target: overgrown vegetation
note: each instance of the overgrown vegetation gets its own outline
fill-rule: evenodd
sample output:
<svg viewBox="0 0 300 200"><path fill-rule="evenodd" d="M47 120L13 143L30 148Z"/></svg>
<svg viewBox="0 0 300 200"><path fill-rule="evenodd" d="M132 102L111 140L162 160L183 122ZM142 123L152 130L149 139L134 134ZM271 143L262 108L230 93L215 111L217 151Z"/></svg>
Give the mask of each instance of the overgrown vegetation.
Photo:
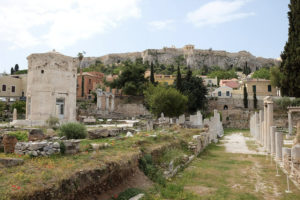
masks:
<svg viewBox="0 0 300 200"><path fill-rule="evenodd" d="M252 76L252 78L263 79L271 80L270 79L270 75L271 77L270 70L271 69L266 68L262 67L264 68L260 68L260 69L255 71Z"/></svg>
<svg viewBox="0 0 300 200"><path fill-rule="evenodd" d="M28 140L28 135L27 131L15 131L13 132L9 132L8 135L14 136L16 137L18 141L23 142L29 141Z"/></svg>
<svg viewBox="0 0 300 200"><path fill-rule="evenodd" d="M87 133L86 127L82 124L76 123L66 123L61 126L59 130L59 135L62 136L66 136L68 140L69 139L82 139L86 137Z"/></svg>
<svg viewBox="0 0 300 200"><path fill-rule="evenodd" d="M147 81L148 80L144 77L146 69L145 65L141 62L135 62L127 61L125 62L124 63L124 67L122 68L122 72L117 79L114 79L114 81L108 84L111 88L115 88L122 89L123 93L129 95L136 95L138 96L143 94L143 90L145 89L145 85Z"/></svg>
<svg viewBox="0 0 300 200"><path fill-rule="evenodd" d="M152 160L152 156L149 154L147 154L139 160L139 168L143 171L145 175L153 181L163 186L167 183L166 182L165 178L164 178L162 173L154 164Z"/></svg>
<svg viewBox="0 0 300 200"><path fill-rule="evenodd" d="M209 78L213 78L217 77L218 82L218 84L221 79L227 79L238 78L238 77L235 70L234 69L228 70L219 69L214 71L213 71L210 73L208 75Z"/></svg>
<svg viewBox="0 0 300 200"><path fill-rule="evenodd" d="M57 129L59 124L59 119L57 117L51 116L46 120L46 122L50 128Z"/></svg>
<svg viewBox="0 0 300 200"><path fill-rule="evenodd" d="M287 107L292 106L300 106L300 98L290 99L292 98L287 97L283 97L279 99L275 99L274 101L276 105L277 104L281 110L287 110Z"/></svg>
<svg viewBox="0 0 300 200"><path fill-rule="evenodd" d="M12 112L15 107L17 109L17 113L20 114L24 114L26 111L26 102L24 101L15 101L11 106L11 108Z"/></svg>

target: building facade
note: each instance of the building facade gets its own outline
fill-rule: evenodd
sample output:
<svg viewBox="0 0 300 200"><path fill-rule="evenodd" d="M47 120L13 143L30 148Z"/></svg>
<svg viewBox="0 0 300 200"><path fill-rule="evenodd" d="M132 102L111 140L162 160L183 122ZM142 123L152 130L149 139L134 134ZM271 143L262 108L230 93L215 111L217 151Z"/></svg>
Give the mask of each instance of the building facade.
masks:
<svg viewBox="0 0 300 200"><path fill-rule="evenodd" d="M226 86L222 86L216 89L212 92L212 96L215 97L231 98L232 97L232 93L233 89L230 87Z"/></svg>
<svg viewBox="0 0 300 200"><path fill-rule="evenodd" d="M244 86L246 87L249 99L253 98L254 92L256 92L257 99L258 97L273 96L278 96L277 93L277 89L271 85L271 84L270 80L260 79L245 79L238 89L233 91L233 95L234 97L238 97L238 96L242 97L244 92Z"/></svg>
<svg viewBox="0 0 300 200"><path fill-rule="evenodd" d="M6 101L13 101L21 99L24 100L26 95L27 87L27 74L22 74L24 75L9 75L1 76L0 79L0 96L2 99L6 99Z"/></svg>
<svg viewBox="0 0 300 200"><path fill-rule="evenodd" d="M27 95L26 108L26 120L36 122L33 124L43 124L51 116L59 118L61 122L68 122L76 120L76 89L77 71L76 58L69 57L53 51L54 52L33 54L27 57L28 63Z"/></svg>
<svg viewBox="0 0 300 200"><path fill-rule="evenodd" d="M92 99L93 97L93 96L92 92L95 91L97 90L95 89L103 85L104 78L104 74L100 72L82 72L81 70L80 74L77 75L77 99Z"/></svg>

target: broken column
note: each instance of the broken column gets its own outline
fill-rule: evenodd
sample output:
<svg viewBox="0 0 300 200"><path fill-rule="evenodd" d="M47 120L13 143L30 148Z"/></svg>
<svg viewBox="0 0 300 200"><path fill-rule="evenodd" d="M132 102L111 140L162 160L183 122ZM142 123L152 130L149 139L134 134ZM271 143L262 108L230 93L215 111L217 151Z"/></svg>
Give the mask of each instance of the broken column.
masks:
<svg viewBox="0 0 300 200"><path fill-rule="evenodd" d="M17 109L15 107L13 110L13 121L17 120Z"/></svg>
<svg viewBox="0 0 300 200"><path fill-rule="evenodd" d="M266 137L267 133L266 135L267 129L267 120L268 122L267 117L268 119L267 112L267 104L265 100L264 102L264 124L263 129L264 127L263 132L263 145L266 150L267 146L267 141Z"/></svg>
<svg viewBox="0 0 300 200"><path fill-rule="evenodd" d="M115 100L114 94L111 99L111 107L110 111L113 112L114 110L115 104L114 100Z"/></svg>
<svg viewBox="0 0 300 200"><path fill-rule="evenodd" d="M4 135L2 142L4 146L4 153L14 153L16 143L18 142L17 138L14 136L6 134L7 135Z"/></svg>
<svg viewBox="0 0 300 200"><path fill-rule="evenodd" d="M283 140L283 136L281 132L277 132L275 133L275 137L276 153L276 158L277 160L281 160L282 158L282 154Z"/></svg>
<svg viewBox="0 0 300 200"><path fill-rule="evenodd" d="M259 141L262 146L263 142L263 130L262 132L263 128L263 115L264 117L263 112L261 109L259 112L259 129L260 127L259 132Z"/></svg>
<svg viewBox="0 0 300 200"><path fill-rule="evenodd" d="M271 155L275 156L276 152L275 137L276 126L271 126L270 131L271 145L271 152L270 150Z"/></svg>
<svg viewBox="0 0 300 200"><path fill-rule="evenodd" d="M290 110L288 113L288 127L289 135L292 135L292 118Z"/></svg>

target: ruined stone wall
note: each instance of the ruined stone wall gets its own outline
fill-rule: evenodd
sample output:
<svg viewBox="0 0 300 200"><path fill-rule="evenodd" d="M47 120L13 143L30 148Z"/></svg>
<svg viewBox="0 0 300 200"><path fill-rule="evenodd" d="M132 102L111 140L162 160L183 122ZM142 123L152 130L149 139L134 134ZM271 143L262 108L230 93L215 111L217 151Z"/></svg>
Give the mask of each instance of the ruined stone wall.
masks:
<svg viewBox="0 0 300 200"><path fill-rule="evenodd" d="M268 59L254 56L248 52L242 51L235 53L231 53L224 51L203 50L197 49L173 48L164 48L162 49L148 49L142 52L111 54L99 57L85 58L83 62L83 67L87 67L89 64L93 64L96 60L100 60L105 64L112 64L121 62L129 59L130 60L134 61L141 58L144 61L155 62L166 65L172 64L176 64L176 59L180 56L184 56L184 63L190 65L194 69L199 69L205 66L219 66L224 69L227 69L231 67L238 67L243 68L246 62L253 72L257 67L260 68L266 66L270 67L275 65L279 66L279 61L272 59Z"/></svg>

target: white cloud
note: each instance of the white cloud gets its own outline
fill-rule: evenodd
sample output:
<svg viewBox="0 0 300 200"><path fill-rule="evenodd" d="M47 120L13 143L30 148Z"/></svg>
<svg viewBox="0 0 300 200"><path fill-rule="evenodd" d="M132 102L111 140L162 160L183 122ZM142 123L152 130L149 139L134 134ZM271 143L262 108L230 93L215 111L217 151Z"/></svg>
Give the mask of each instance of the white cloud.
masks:
<svg viewBox="0 0 300 200"><path fill-rule="evenodd" d="M171 20L169 19L167 20L153 21L149 23L150 29L153 30L160 30L169 29L169 30L173 28L172 25L174 22L174 20Z"/></svg>
<svg viewBox="0 0 300 200"><path fill-rule="evenodd" d="M202 6L196 10L188 13L187 16L187 20L192 23L196 26L199 27L207 25L214 25L227 22L238 19L243 18L250 16L255 14L252 12L240 12L241 7L243 6L251 0L235 0L227 1L221 0L217 0L206 4Z"/></svg>
<svg viewBox="0 0 300 200"><path fill-rule="evenodd" d="M79 40L89 38L97 34L105 32L114 28L124 21L133 18L139 18L141 14L138 4L140 0L25 0L1 0L0 9L0 39L11 43L13 47L20 47L24 48L39 45L46 45L51 48L60 49L70 45L74 44Z"/></svg>

